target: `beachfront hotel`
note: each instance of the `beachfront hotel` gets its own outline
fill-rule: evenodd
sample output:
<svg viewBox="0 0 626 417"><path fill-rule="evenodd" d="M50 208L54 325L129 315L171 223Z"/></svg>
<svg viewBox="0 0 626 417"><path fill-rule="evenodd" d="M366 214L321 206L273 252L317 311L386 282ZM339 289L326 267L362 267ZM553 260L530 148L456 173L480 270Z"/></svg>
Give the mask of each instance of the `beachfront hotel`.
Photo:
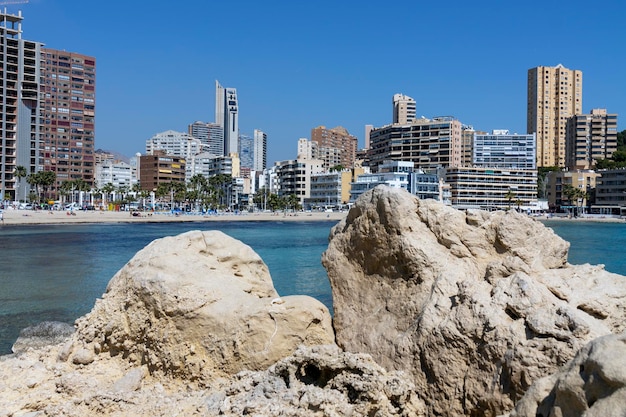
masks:
<svg viewBox="0 0 626 417"><path fill-rule="evenodd" d="M27 176L42 171L53 171L56 175L56 183L48 189L54 195L58 187L63 181L81 179L93 186L95 171L95 98L96 66L95 57L43 47L42 43L22 39L22 13L12 14L0 9L0 40L2 47L0 54L2 92L0 106L0 195L7 196L14 200L27 200L31 187L26 180ZM16 167L25 167L26 176L17 178Z"/></svg>
<svg viewBox="0 0 626 417"><path fill-rule="evenodd" d="M566 166L566 125L569 118L576 114L582 114L582 71L568 69L560 64L555 67L540 66L528 70L527 101L527 134L535 133L537 142L537 167Z"/></svg>
<svg viewBox="0 0 626 417"><path fill-rule="evenodd" d="M6 7L0 14L0 41L2 45L0 56L2 91L0 95L0 196L10 195L13 200L24 200L30 188L25 179L14 176L16 167L21 166L25 168L28 174L38 171L41 166L37 151L39 147L41 123L39 112L41 104L40 90L41 68L41 43L22 39L22 15L20 11L17 15L7 13Z"/></svg>
<svg viewBox="0 0 626 417"><path fill-rule="evenodd" d="M95 95L96 71L96 61L94 57L76 53L46 48L42 48L43 100L43 111L44 119L41 143L41 159L44 171L54 171L56 175L56 183L53 192L65 181L82 180L94 187L95 175L95 119L96 99Z"/></svg>

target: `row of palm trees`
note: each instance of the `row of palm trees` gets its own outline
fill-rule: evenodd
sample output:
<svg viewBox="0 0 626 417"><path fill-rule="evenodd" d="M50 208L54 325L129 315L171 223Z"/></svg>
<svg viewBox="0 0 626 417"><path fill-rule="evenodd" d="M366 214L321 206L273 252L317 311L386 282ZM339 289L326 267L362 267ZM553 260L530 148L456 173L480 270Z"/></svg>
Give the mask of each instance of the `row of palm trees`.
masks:
<svg viewBox="0 0 626 417"><path fill-rule="evenodd" d="M231 208L233 185L232 176L224 174L220 174L207 178L203 175L197 174L186 183L180 182L161 182L153 192L155 197L161 202L168 203L171 208L185 206L201 211ZM103 206L108 203L127 204L141 200L145 201L152 193L146 190L142 190L139 184L135 184L131 187L127 186L116 187L111 183L106 184L100 188L95 188L82 179L63 181L58 189L58 195L68 197L68 201L77 202L76 196L82 193L87 193L93 198L100 198ZM54 185L56 180L56 174L51 171L42 171L28 175L25 167L17 166L14 174L20 181L23 177L35 190L35 194L30 196L30 200L40 202L47 201L49 188ZM289 209L298 210L300 206L298 197L294 194L283 196L268 192L264 187L253 196L253 202L258 208L276 211Z"/></svg>
<svg viewBox="0 0 626 417"><path fill-rule="evenodd" d="M256 206L265 210L268 209L272 211L281 211L289 209L299 210L300 208L299 198L294 194L280 196L276 194L268 192L266 188L262 188L253 196L253 201Z"/></svg>

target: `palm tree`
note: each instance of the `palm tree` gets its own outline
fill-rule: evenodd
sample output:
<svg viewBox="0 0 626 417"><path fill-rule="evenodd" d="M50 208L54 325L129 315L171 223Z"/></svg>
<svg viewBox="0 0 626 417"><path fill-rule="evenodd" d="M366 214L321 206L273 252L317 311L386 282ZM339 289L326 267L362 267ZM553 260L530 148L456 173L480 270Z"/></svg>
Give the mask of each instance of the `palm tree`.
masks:
<svg viewBox="0 0 626 417"><path fill-rule="evenodd" d="M516 193L514 193L509 187L509 189L507 192L504 196L505 200L506 198L508 202L508 206L507 210L510 210L513 199L516 197Z"/></svg>
<svg viewBox="0 0 626 417"><path fill-rule="evenodd" d="M48 188L56 183L56 173L52 171L43 171L39 173L40 175L40 183L43 189L44 193L44 200L47 196Z"/></svg>
<svg viewBox="0 0 626 417"><path fill-rule="evenodd" d="M103 197L103 205L106 205L108 198L115 189L115 187L113 184L109 182L102 187Z"/></svg>
<svg viewBox="0 0 626 417"><path fill-rule="evenodd" d="M21 179L26 177L28 175L27 171L25 167L20 165L21 166L16 166L15 170L14 171L14 175L17 179L17 181L15 184L15 200L20 201L18 197L18 193L21 181Z"/></svg>
<svg viewBox="0 0 626 417"><path fill-rule="evenodd" d="M40 198L40 187L42 178L40 174L42 173L39 172L35 173L29 174L26 180L31 186L35 188L36 198L37 202L39 202Z"/></svg>
<svg viewBox="0 0 626 417"><path fill-rule="evenodd" d="M564 184L562 193L566 198L569 204L569 206L573 206L574 199L576 196L578 192L576 188L569 184Z"/></svg>

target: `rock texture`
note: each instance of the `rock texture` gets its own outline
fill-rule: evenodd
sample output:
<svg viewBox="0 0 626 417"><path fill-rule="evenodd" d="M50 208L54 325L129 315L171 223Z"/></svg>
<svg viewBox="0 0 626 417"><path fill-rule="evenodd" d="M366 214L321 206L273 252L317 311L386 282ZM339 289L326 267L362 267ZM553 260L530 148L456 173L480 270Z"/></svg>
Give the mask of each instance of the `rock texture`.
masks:
<svg viewBox="0 0 626 417"><path fill-rule="evenodd" d="M424 404L417 397L412 385L401 372L388 373L374 362L369 355L340 352L336 345L302 347L291 356L279 362L264 372L243 372L237 376L223 392L209 396L206 403L209 415L239 416L243 415L270 416L393 416L419 417L426 415Z"/></svg>
<svg viewBox="0 0 626 417"><path fill-rule="evenodd" d="M619 335L608 335L594 340L580 350L572 361L563 369L556 374L538 381L531 388L517 405L510 417L546 417L550 416L573 417L584 416L589 417L626 416L626 332Z"/></svg>
<svg viewBox="0 0 626 417"><path fill-rule="evenodd" d="M39 348L51 345L55 345L63 342L70 338L75 330L73 326L67 323L50 321L46 321L33 326L28 327L22 330L18 338L12 347L13 353L21 353L30 348Z"/></svg>
<svg viewBox="0 0 626 417"><path fill-rule="evenodd" d="M250 247L220 232L214 231L193 231L176 236L156 240L140 251L112 278L102 299L97 301L91 312L77 321L77 334L73 344L61 354L76 363L86 364L97 354L121 355L138 364L145 364L151 373L159 372L191 380L203 381L234 374L242 370L261 370L292 353L300 344L309 345L335 343L329 311L321 302L306 296L279 297L274 288L267 266Z"/></svg>
<svg viewBox="0 0 626 417"><path fill-rule="evenodd" d="M136 417L179 416L302 416L320 417L325 416L394 416L417 417L426 416L424 404L417 397L412 385L401 372L389 373L375 363L369 355L340 352L336 345L303 346L265 371L243 371L228 378L215 380L210 387L201 387L185 379L151 375L146 366L136 366L119 356L111 357L99 354L91 364L78 366L68 362L58 361L57 355L62 346L29 351L14 357L0 357L0 416L25 417L63 416L68 417L99 416L132 416Z"/></svg>
<svg viewBox="0 0 626 417"><path fill-rule="evenodd" d="M387 369L403 370L411 374L417 390L423 395L429 415L493 416L509 411L534 381L552 373L568 362L585 343L599 336L623 331L626 321L626 279L607 272L600 266L573 266L567 263L568 244L539 222L515 212L458 211L431 200L421 201L408 193L387 187L377 187L360 198L344 220L333 228L323 262L328 272L333 292L334 321L337 343L347 351L370 353L378 363Z"/></svg>

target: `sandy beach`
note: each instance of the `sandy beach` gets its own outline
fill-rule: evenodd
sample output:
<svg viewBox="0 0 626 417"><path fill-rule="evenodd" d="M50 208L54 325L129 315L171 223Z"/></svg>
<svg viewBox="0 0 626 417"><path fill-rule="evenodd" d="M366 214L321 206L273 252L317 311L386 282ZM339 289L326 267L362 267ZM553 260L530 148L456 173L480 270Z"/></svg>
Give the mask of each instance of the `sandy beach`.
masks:
<svg viewBox="0 0 626 417"><path fill-rule="evenodd" d="M330 213L318 212L289 214L277 213L254 213L232 214L228 213L216 215L185 214L175 215L168 212L143 213L139 216L134 216L127 212L101 211L73 211L72 213L65 211L19 210L10 209L2 211L4 220L0 225L8 226L15 225L60 224L112 223L129 222L137 223L146 222L194 222L217 221L340 221L347 213L334 212Z"/></svg>

